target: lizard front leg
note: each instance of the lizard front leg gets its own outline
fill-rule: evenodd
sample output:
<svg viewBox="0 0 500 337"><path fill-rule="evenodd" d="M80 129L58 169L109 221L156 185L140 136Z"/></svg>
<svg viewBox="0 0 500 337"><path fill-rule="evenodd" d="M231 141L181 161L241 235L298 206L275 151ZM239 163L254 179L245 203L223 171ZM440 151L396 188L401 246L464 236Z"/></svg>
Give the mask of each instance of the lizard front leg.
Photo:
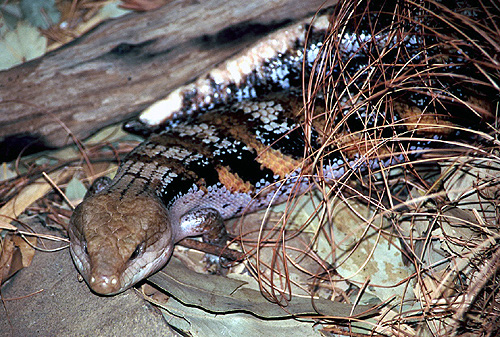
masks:
<svg viewBox="0 0 500 337"><path fill-rule="evenodd" d="M203 208L199 209L195 209L187 212L180 218L180 234L181 238L189 236L197 236L202 235L204 241L213 244L221 246L224 244L227 239L227 232L225 228L223 220L220 214L216 209L210 208Z"/></svg>
<svg viewBox="0 0 500 337"><path fill-rule="evenodd" d="M203 241L223 248L227 240L228 236L223 220L219 212L212 208L203 208L189 211L182 216L180 220L180 228L183 235L192 236L202 235ZM227 273L227 269L223 265L226 260L221 257L207 253L205 256L206 268L213 273L222 275Z"/></svg>

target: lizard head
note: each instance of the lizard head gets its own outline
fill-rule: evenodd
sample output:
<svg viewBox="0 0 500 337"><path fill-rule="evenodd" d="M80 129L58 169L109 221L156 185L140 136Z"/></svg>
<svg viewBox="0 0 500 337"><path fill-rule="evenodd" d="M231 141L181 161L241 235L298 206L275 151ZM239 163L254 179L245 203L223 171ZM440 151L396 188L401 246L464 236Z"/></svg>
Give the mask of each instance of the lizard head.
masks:
<svg viewBox="0 0 500 337"><path fill-rule="evenodd" d="M172 232L167 211L163 204L154 196L139 196L129 197L114 193L96 193L88 197L76 208L71 218L68 231L70 239L70 251L76 266L92 290L98 294L107 295L112 295L123 291L142 279L153 273L163 266L171 256L173 248Z"/></svg>

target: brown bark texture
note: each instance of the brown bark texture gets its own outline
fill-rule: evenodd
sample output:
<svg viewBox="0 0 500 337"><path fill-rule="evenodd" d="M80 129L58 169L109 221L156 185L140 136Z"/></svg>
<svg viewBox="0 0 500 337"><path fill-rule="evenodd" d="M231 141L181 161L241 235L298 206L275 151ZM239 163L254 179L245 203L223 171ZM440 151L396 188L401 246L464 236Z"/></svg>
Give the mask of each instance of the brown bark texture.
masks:
<svg viewBox="0 0 500 337"><path fill-rule="evenodd" d="M323 0L278 0L274 1L262 0L255 1L225 0L193 1L175 0L155 11L143 13L134 13L103 23L82 37L40 58L0 73L0 147L3 158L8 151L25 145L26 138L49 147L60 147L72 142L68 130L79 139L83 139L105 126L131 118L155 101L164 97L173 89L192 80L218 63L240 51L266 33L314 13L325 4Z"/></svg>

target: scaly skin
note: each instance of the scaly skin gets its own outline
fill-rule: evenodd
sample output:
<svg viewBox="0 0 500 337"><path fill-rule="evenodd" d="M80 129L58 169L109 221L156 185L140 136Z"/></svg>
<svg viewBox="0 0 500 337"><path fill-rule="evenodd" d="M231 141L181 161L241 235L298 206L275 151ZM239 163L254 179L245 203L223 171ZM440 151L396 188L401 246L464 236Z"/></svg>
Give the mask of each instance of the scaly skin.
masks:
<svg viewBox="0 0 500 337"><path fill-rule="evenodd" d="M120 196L111 193L93 195L89 197L75 209L69 229L70 243L70 251L77 267L92 290L100 294L112 295L123 291L141 279L147 276L167 262L173 250L174 238L174 232L172 226L169 222L168 213L164 205L152 195L120 198ZM133 253L139 246L139 258L131 258Z"/></svg>

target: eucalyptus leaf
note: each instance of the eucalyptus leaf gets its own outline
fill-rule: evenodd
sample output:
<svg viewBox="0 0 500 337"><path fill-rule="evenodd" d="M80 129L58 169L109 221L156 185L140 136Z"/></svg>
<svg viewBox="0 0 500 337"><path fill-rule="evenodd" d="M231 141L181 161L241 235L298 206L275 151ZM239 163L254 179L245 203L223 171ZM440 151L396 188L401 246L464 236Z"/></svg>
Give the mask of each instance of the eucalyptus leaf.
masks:
<svg viewBox="0 0 500 337"><path fill-rule="evenodd" d="M476 209L487 221L495 222L496 216L496 203L498 192L498 187L497 182L500 175L500 164L492 160L462 157L452 161L444 162L440 163L442 173L447 176L444 182L444 187L448 197L459 208L466 210Z"/></svg>
<svg viewBox="0 0 500 337"><path fill-rule="evenodd" d="M2 163L0 167L0 182L16 177L18 175L15 171L11 169L11 165L7 165L7 163Z"/></svg>
<svg viewBox="0 0 500 337"><path fill-rule="evenodd" d="M73 177L68 184L65 190L65 194L68 198L71 201L82 200L87 190L84 184L74 176Z"/></svg>
<svg viewBox="0 0 500 337"><path fill-rule="evenodd" d="M254 336L269 336L280 337L297 336L308 337L323 336L312 321L300 321L293 319L263 320L248 314L243 313L219 314L208 313L198 308L186 306L172 298L163 308L163 314L169 324L177 329L191 336L245 336L249 337Z"/></svg>
<svg viewBox="0 0 500 337"><path fill-rule="evenodd" d="M52 25L58 23L61 17L61 13L57 9L55 5L55 0L21 0L20 5L21 10L27 20L36 27L44 29L48 28Z"/></svg>
<svg viewBox="0 0 500 337"><path fill-rule="evenodd" d="M385 301L395 296L399 299L413 297L406 283L402 282L399 286L395 286L400 282L410 278L413 273L413 269L403 264L401 249L399 241L382 235L383 231L390 231L390 223L383 217L374 215L371 209L360 203L349 201L339 202L335 206L335 214L332 220L333 225L331 229L337 243L335 252L338 263L336 269L343 277L361 284L370 280L367 291L378 297L381 301ZM318 240L327 240L322 233ZM363 297L361 303L367 303Z"/></svg>
<svg viewBox="0 0 500 337"><path fill-rule="evenodd" d="M354 310L352 305L318 298L302 297L293 297L285 308L270 302L264 298L260 292L245 287L246 282L215 275L200 274L190 270L174 257L163 270L151 276L148 280L184 304L201 308L213 313L246 312L264 318L278 318L291 317L297 315L310 315L319 314L335 317L346 317L357 315L375 314L377 310L369 306L357 306Z"/></svg>
<svg viewBox="0 0 500 337"><path fill-rule="evenodd" d="M4 70L26 61L36 58L44 54L46 50L47 41L46 37L42 36L38 30L27 22L19 22L17 26L16 30L7 32L0 41L0 70Z"/></svg>
<svg viewBox="0 0 500 337"><path fill-rule="evenodd" d="M112 18L116 18L121 16L132 12L131 10L125 9L120 7L121 1L110 1L105 4L99 11L97 15L103 19Z"/></svg>
<svg viewBox="0 0 500 337"><path fill-rule="evenodd" d="M0 5L0 38L9 30L14 30L17 25L18 21L22 20L22 14L19 5L20 4L9 3Z"/></svg>

